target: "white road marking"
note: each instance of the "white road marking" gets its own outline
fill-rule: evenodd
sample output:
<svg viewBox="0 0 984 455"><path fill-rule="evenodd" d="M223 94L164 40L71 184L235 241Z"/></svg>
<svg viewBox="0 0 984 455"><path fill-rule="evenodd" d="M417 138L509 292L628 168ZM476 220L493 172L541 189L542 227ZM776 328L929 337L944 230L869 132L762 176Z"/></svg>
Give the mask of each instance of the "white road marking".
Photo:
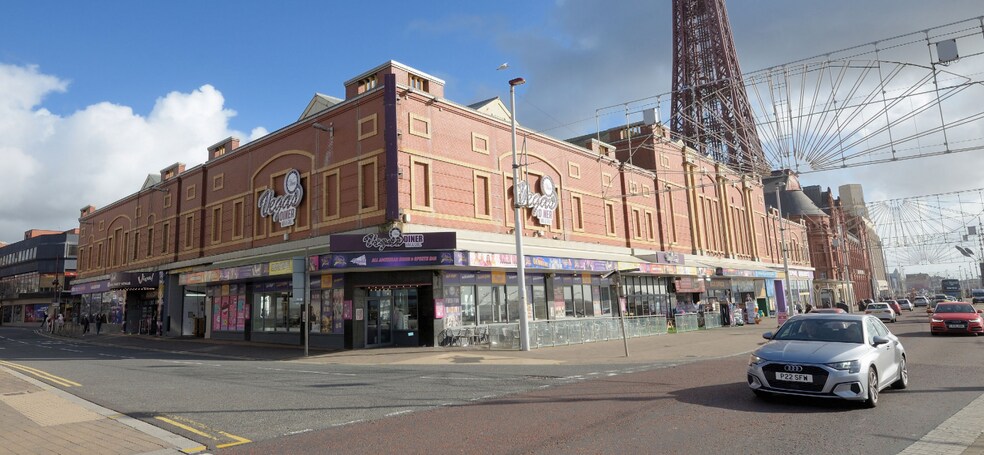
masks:
<svg viewBox="0 0 984 455"><path fill-rule="evenodd" d="M496 378L492 378L470 377L440 377L426 376L422 376L418 379L425 379L448 380L463 380L468 381L466 380L483 381L492 381L499 380Z"/></svg>
<svg viewBox="0 0 984 455"><path fill-rule="evenodd" d="M904 450L900 454L912 455L921 454L951 454L960 455L978 439L984 431L984 393L948 419Z"/></svg>
<svg viewBox="0 0 984 455"><path fill-rule="evenodd" d="M312 374L334 376L358 376L355 374L345 373L329 372L319 371L303 370L299 370L276 368L258 367L259 370L276 371L282 372L301 373Z"/></svg>
<svg viewBox="0 0 984 455"><path fill-rule="evenodd" d="M362 419L358 419L360 420L356 420L335 424L329 426L331 427L337 427L352 424L359 423L365 421Z"/></svg>
<svg viewBox="0 0 984 455"><path fill-rule="evenodd" d="M313 431L312 429L306 429L302 430L288 432L283 434L283 436L288 436L293 435L300 434Z"/></svg>
<svg viewBox="0 0 984 455"><path fill-rule="evenodd" d="M385 415L387 417L391 417L404 414L410 413L413 411L411 410L401 410L403 411L398 411L390 413Z"/></svg>

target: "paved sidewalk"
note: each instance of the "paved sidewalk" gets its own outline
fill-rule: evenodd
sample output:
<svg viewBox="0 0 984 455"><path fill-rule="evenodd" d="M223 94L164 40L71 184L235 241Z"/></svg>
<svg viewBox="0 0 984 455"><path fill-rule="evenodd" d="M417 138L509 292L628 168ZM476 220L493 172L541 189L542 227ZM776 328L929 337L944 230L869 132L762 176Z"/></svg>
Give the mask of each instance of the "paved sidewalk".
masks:
<svg viewBox="0 0 984 455"><path fill-rule="evenodd" d="M33 455L40 454L151 454L155 455L193 453L203 451L205 447L198 443L168 432L146 423L98 406L5 367L0 368L0 453Z"/></svg>

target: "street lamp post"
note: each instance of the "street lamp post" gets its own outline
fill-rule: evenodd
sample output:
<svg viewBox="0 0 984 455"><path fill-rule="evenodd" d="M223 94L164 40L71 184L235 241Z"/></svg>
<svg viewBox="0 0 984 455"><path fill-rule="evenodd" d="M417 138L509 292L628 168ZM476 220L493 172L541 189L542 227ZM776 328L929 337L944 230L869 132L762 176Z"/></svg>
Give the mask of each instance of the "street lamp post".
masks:
<svg viewBox="0 0 984 455"><path fill-rule="evenodd" d="M780 234L781 248L783 260L784 276L784 296L787 312L790 316L795 314L795 307L792 303L791 299L792 293L789 287L789 278L788 255L784 233L786 229L783 222L782 209L780 193L780 188L785 188L785 184L781 182L777 182L775 189L775 193L779 214Z"/></svg>
<svg viewBox="0 0 984 455"><path fill-rule="evenodd" d="M515 87L525 83L524 78L516 78L509 81L510 89L510 104L513 176L515 237L517 272L518 302L521 310L519 323L520 343L520 350L525 351L530 351L529 320L525 279L525 260L523 250L523 233L522 208L520 204L519 183L519 164L517 154L516 118L515 103Z"/></svg>
<svg viewBox="0 0 984 455"><path fill-rule="evenodd" d="M54 333L55 329L55 322L56 318L55 313L59 311L60 303L60 284L57 277L53 280L52 284L54 288L54 297L53 302L52 309L49 313L49 322L50 320L49 331L50 333Z"/></svg>

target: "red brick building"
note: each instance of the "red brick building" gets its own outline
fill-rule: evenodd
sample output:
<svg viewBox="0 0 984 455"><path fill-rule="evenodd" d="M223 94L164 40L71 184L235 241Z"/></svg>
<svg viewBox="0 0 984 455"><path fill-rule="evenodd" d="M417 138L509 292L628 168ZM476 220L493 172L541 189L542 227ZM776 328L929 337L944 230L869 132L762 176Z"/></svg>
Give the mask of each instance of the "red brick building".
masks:
<svg viewBox="0 0 984 455"><path fill-rule="evenodd" d="M344 100L317 94L296 122L246 145L230 137L208 148L206 162L190 168L178 162L150 178L141 190L103 208L85 207L80 216L79 285L73 290L88 308L105 313L119 308L128 330L288 343L300 343L303 307L311 314L311 344L325 346L433 345L447 329L515 323L519 316L515 271L512 158L509 110L496 98L465 107L444 98L444 81L391 60L346 82ZM608 271L631 267L641 270L625 281L627 316L661 316L703 297L760 299L770 306L781 261L776 212L765 209L760 179L738 174L669 140L660 126L646 123L632 127L649 135L645 150L630 157L621 130L606 131L601 139L562 141L519 127L523 180L528 183L523 229L529 310L534 321L610 317L618 311ZM788 227L793 283L810 281L805 225L782 220Z"/></svg>

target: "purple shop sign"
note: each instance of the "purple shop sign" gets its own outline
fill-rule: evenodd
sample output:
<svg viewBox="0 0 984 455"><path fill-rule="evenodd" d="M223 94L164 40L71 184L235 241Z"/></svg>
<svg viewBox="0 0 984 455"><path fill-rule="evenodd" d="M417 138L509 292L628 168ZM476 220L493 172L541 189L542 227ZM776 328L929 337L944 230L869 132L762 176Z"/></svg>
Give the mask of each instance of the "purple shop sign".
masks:
<svg viewBox="0 0 984 455"><path fill-rule="evenodd" d="M353 235L330 235L330 248L332 252L408 251L419 250L452 250L456 248L456 232L410 233L404 233L398 228L394 228L385 234L374 233Z"/></svg>
<svg viewBox="0 0 984 455"><path fill-rule="evenodd" d="M454 255L452 251L441 251L437 252L398 252L376 253L370 252L366 253L332 254L327 262L321 262L321 269L353 268L364 267L395 267L441 265L454 265Z"/></svg>
<svg viewBox="0 0 984 455"><path fill-rule="evenodd" d="M77 295L95 293L104 292L109 290L109 281L107 280L100 281L81 284L74 284L71 291L72 295Z"/></svg>

